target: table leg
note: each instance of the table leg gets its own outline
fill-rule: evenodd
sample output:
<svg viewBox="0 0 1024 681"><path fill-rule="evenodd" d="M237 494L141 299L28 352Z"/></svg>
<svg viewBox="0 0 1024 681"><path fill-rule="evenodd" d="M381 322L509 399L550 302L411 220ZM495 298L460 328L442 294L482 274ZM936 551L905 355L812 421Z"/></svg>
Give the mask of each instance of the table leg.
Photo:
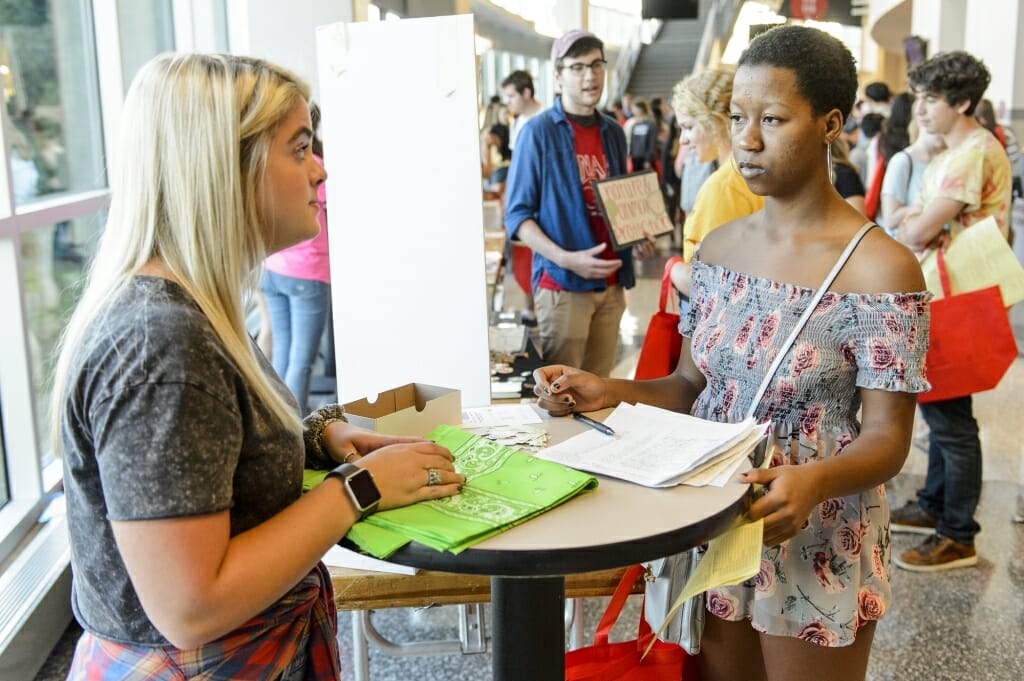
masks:
<svg viewBox="0 0 1024 681"><path fill-rule="evenodd" d="M564 605L565 577L491 577L493 676L494 681L528 680L533 681L564 681L564 656L565 652Z"/></svg>

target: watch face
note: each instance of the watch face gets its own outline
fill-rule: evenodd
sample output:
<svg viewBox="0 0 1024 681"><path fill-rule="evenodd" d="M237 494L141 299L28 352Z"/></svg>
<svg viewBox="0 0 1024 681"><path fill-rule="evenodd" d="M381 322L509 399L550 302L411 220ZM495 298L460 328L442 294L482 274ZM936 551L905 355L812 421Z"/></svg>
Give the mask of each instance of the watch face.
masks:
<svg viewBox="0 0 1024 681"><path fill-rule="evenodd" d="M353 474L346 479L346 483L359 505L361 510L369 509L376 505L381 499L381 495L369 471L360 468L359 472Z"/></svg>

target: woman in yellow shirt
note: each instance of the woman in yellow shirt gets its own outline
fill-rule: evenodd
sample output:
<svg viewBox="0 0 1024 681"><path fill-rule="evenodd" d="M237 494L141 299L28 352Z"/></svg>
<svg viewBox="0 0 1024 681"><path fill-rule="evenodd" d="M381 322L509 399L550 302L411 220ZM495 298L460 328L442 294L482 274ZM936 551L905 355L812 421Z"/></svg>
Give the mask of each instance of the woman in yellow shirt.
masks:
<svg viewBox="0 0 1024 681"><path fill-rule="evenodd" d="M718 167L699 190L692 211L687 215L683 229L683 262L675 264L671 273L673 285L684 297L689 295L690 261L696 248L708 233L729 221L757 212L763 208L765 199L752 193L732 162L732 149L729 125L729 107L732 91L733 75L730 71L711 69L687 77L674 87L672 104L681 130L681 143L691 146L687 161L705 163L717 159Z"/></svg>

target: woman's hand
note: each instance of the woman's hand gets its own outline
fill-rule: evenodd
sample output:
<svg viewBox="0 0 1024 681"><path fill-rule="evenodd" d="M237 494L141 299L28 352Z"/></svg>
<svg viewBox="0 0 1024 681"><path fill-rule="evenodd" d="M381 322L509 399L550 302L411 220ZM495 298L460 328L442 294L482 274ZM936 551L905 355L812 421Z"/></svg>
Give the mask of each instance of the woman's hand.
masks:
<svg viewBox="0 0 1024 681"><path fill-rule="evenodd" d="M430 441L420 440L415 442L403 442L379 447L358 461L358 465L370 471L381 494L380 510L405 506L420 501L451 496L461 491L466 477L456 472L453 458L449 450Z"/></svg>
<svg viewBox="0 0 1024 681"><path fill-rule="evenodd" d="M607 387L603 379L593 374L562 365L550 365L534 370L535 387L534 392L538 397L538 405L554 416L560 416L575 412L593 411L605 407Z"/></svg>
<svg viewBox="0 0 1024 681"><path fill-rule="evenodd" d="M822 501L816 474L809 466L782 466L750 471L740 476L741 483L758 483L765 486L766 492L750 506L747 515L752 520L765 519L763 542L765 546L775 546L794 536L805 526L814 507Z"/></svg>
<svg viewBox="0 0 1024 681"><path fill-rule="evenodd" d="M363 456L383 447L395 444L429 442L423 438L381 434L343 421L333 421L326 426L321 437L324 450L332 459L340 463L353 463Z"/></svg>

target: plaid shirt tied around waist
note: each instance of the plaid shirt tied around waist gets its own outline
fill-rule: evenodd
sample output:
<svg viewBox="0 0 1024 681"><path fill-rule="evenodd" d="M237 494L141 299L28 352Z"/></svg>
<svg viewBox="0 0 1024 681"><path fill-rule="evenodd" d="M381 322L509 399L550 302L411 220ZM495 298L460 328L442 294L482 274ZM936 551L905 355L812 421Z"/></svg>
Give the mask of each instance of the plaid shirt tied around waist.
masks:
<svg viewBox="0 0 1024 681"><path fill-rule="evenodd" d="M337 614L329 572L323 562L319 564L294 588L273 606L222 638L192 650L182 650L172 647L143 647L109 641L87 632L79 639L67 681L233 681L237 680L268 681L340 681L340 661L336 638ZM294 672L304 669L297 677Z"/></svg>

